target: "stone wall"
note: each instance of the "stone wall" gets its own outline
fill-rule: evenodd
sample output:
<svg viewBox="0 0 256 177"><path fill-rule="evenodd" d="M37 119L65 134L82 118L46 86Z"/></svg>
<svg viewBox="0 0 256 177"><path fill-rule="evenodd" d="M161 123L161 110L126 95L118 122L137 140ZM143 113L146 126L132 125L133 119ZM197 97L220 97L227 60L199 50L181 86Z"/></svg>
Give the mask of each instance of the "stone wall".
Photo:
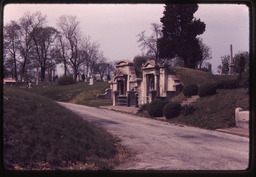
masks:
<svg viewBox="0 0 256 177"><path fill-rule="evenodd" d="M112 99L112 92L111 94L112 90L109 88L106 89L104 94L98 94L97 97L99 99Z"/></svg>

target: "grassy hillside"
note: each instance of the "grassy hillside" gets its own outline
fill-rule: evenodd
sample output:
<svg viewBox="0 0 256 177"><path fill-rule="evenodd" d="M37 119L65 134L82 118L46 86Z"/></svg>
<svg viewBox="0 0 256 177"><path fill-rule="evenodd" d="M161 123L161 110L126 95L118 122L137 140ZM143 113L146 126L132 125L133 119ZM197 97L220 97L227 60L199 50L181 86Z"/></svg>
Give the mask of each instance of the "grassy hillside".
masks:
<svg viewBox="0 0 256 177"><path fill-rule="evenodd" d="M61 106L47 98L14 87L6 86L4 87L3 120L3 130L4 162L5 167L9 169L73 169L109 169L119 161L114 158L117 154L116 140L109 134L105 130L95 127Z"/></svg>
<svg viewBox="0 0 256 177"><path fill-rule="evenodd" d="M246 92L246 89L240 88L242 89L218 89L217 94L210 96L200 98L199 100L192 104L197 110L192 114L185 116L181 114L177 117L168 121L175 123L180 123L188 125L193 126L210 129L214 129L231 127L235 126L235 108L240 107L244 109L249 110L249 96Z"/></svg>
<svg viewBox="0 0 256 177"><path fill-rule="evenodd" d="M196 101L193 105L197 110L192 114L186 116L182 115L168 121L175 123L180 123L188 125L193 126L210 129L225 128L235 126L235 116L234 112L236 107L241 107L248 110L249 108L249 96L250 95L246 94L247 90L242 88L238 89L217 89L217 94L211 96L203 97ZM236 82L238 75L213 75L209 73L202 71L187 68L177 67L170 67L176 73L177 77L181 80L184 85L192 84L193 83L199 86L205 83L210 83L215 84L220 83L224 81L232 81ZM169 100L172 101L181 103L182 101L187 99L182 92ZM246 77L243 77L242 82L245 82Z"/></svg>
<svg viewBox="0 0 256 177"><path fill-rule="evenodd" d="M43 85L45 86L39 85L41 86L31 85L34 87L30 91L47 97L51 99L59 101L68 102L85 105L90 106L95 106L112 105L112 100L102 100L96 99L96 94L101 94L105 92L105 89L110 87L110 84L106 82L97 82L93 85L88 85L88 83L80 83L69 85L65 85L61 86L57 85Z"/></svg>
<svg viewBox="0 0 256 177"><path fill-rule="evenodd" d="M237 79L237 75L213 75L209 73L203 71L192 69L180 67L171 67L172 70L174 70L178 77L183 83L185 85L192 84L196 84L199 86L205 83L216 83L224 80L235 80Z"/></svg>
<svg viewBox="0 0 256 177"><path fill-rule="evenodd" d="M180 67L170 67L170 69L174 71L177 76L181 81L184 85L195 84L199 86L206 83L215 84L220 83L223 81L236 81L238 76L236 75L215 75L202 71L188 68ZM182 101L186 100L186 98L183 94L182 91L180 94L171 99L172 101L181 103Z"/></svg>
<svg viewBox="0 0 256 177"><path fill-rule="evenodd" d="M216 80L212 74L203 71L192 69L180 67L171 67L172 71L173 69L177 75L178 78L182 81L184 85L193 84L197 84L199 86L204 83L216 83Z"/></svg>

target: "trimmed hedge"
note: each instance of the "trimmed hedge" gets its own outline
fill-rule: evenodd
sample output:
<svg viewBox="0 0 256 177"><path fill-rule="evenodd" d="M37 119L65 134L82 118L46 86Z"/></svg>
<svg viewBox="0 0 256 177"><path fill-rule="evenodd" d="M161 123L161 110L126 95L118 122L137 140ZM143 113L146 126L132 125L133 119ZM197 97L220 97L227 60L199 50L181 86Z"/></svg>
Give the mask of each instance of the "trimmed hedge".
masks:
<svg viewBox="0 0 256 177"><path fill-rule="evenodd" d="M168 119L173 118L179 115L181 110L181 104L176 102L171 102L167 104L166 104L163 109L163 113L166 118Z"/></svg>
<svg viewBox="0 0 256 177"><path fill-rule="evenodd" d="M68 76L63 76L58 79L58 85L68 85L75 84L76 83L72 76L72 75Z"/></svg>
<svg viewBox="0 0 256 177"><path fill-rule="evenodd" d="M166 100L162 100L158 99L153 101L147 106L147 110L150 116L155 117L162 117L163 115L163 107L169 102Z"/></svg>
<svg viewBox="0 0 256 177"><path fill-rule="evenodd" d="M198 86L195 84L189 84L191 85L187 85L183 88L183 92L184 96L189 97L191 97L193 95L197 95L198 93Z"/></svg>
<svg viewBox="0 0 256 177"><path fill-rule="evenodd" d="M182 112L184 116L186 116L190 114L193 114L196 109L197 108L193 105L184 105L182 108Z"/></svg>
<svg viewBox="0 0 256 177"><path fill-rule="evenodd" d="M222 80L224 81L220 81L217 86L218 89L234 89L238 88L237 81L235 80Z"/></svg>
<svg viewBox="0 0 256 177"><path fill-rule="evenodd" d="M201 97L204 97L210 95L216 94L217 85L215 84L204 84L200 86L198 91L198 95Z"/></svg>

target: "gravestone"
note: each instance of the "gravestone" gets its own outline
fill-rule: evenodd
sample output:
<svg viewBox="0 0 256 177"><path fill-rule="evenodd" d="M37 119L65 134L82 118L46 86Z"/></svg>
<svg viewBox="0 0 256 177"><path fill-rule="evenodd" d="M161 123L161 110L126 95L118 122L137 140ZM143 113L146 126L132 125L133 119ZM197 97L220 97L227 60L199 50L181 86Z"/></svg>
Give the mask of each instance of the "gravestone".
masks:
<svg viewBox="0 0 256 177"><path fill-rule="evenodd" d="M94 85L94 79L92 78L90 78L89 83L89 85Z"/></svg>
<svg viewBox="0 0 256 177"><path fill-rule="evenodd" d="M240 128L249 128L249 111L245 111L241 108L239 107L235 109L235 118L236 126Z"/></svg>
<svg viewBox="0 0 256 177"><path fill-rule="evenodd" d="M28 88L32 88L32 83L30 83L32 82L28 83Z"/></svg>

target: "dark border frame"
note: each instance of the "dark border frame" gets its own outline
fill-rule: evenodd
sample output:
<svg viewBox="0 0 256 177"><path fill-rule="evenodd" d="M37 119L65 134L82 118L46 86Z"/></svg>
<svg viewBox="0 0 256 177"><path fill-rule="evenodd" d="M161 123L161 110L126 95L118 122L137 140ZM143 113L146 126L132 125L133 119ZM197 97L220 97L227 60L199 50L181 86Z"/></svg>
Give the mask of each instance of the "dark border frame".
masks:
<svg viewBox="0 0 256 177"><path fill-rule="evenodd" d="M27 4L31 3L48 4L79 4L83 3L98 4L105 4L109 3L116 4L152 4L175 3L187 3L210 4L242 4L247 5L249 9L250 29L249 51L250 57L250 126L250 135L249 139L250 141L250 145L249 166L247 170L232 170L223 171L219 170L215 171L211 170L203 171L198 170L192 171L180 170L182 171L134 171L74 171L25 171L5 170L3 166L3 148L1 148L1 160L0 164L1 166L0 171L1 176L60 176L83 176L87 175L94 176L116 176L114 177L123 176L200 176L209 176L207 177L216 176L230 176L234 177L247 176L256 176L256 166L255 162L256 156L256 147L255 143L256 127L255 115L256 105L256 93L256 69L255 60L256 62L255 52L256 48L255 43L255 23L256 17L255 13L256 9L256 4L255 0L122 0L79 0L1 0L1 16L0 23L1 27L0 30L0 37L1 41L0 46L0 57L1 64L0 62L1 92L1 100L3 100L3 74L3 64L2 60L3 52L2 48L3 44L3 24L4 6L8 4L17 3ZM3 110L3 105L1 104L1 110ZM1 119L1 130L3 125ZM1 131L1 137L3 137L2 135L3 131ZM3 147L2 144L2 138L1 141L1 147Z"/></svg>

